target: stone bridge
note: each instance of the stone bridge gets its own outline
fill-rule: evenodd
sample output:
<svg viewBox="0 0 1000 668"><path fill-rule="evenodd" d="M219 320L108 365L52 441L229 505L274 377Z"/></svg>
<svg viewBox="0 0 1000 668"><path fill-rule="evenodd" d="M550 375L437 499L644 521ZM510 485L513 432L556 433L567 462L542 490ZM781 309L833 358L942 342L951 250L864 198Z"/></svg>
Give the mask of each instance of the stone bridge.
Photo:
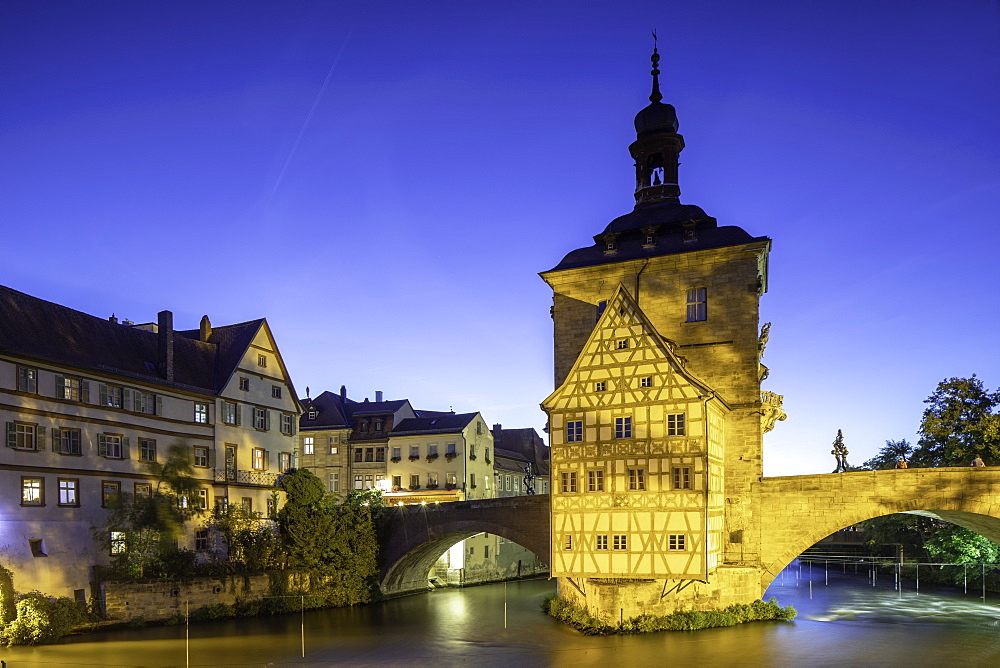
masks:
<svg viewBox="0 0 1000 668"><path fill-rule="evenodd" d="M912 513L940 519L973 530L1000 545L1000 467L974 467L889 470L763 478L753 485L752 498L741 500L754 506L757 527L750 531L741 566L757 569L760 595L787 564L811 546L837 531L870 518L897 513ZM437 559L454 543L482 532L501 536L533 551L544 563L550 563L551 549L549 495L535 495L386 509L390 514L380 577L383 593L390 595L427 589L427 576Z"/></svg>
<svg viewBox="0 0 1000 668"><path fill-rule="evenodd" d="M383 594L390 595L426 590L428 586L428 574L439 557L455 543L483 532L503 537L531 551L544 563L550 564L550 504L548 495L532 495L456 502L428 505L412 505L386 508L389 515L387 535L383 543L380 583Z"/></svg>
<svg viewBox="0 0 1000 668"><path fill-rule="evenodd" d="M801 476L763 478L755 487L755 501L759 503L761 594L786 565L809 547L838 530L867 519L897 513L911 513L937 518L972 530L1000 545L1000 467L962 468L915 468Z"/></svg>

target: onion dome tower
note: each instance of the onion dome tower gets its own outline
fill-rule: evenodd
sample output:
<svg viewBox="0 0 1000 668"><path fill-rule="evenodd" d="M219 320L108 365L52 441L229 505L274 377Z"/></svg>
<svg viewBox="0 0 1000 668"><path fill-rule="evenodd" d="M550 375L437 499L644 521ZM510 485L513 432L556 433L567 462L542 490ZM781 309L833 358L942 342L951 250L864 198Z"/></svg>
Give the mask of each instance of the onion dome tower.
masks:
<svg viewBox="0 0 1000 668"><path fill-rule="evenodd" d="M635 200L639 204L664 200L678 200L680 193L678 178L679 155L684 146L684 139L678 132L678 122L674 106L663 103L659 85L659 55L655 46L652 56L652 91L649 97L650 104L638 112L634 122L637 138L628 148L635 162L636 176Z"/></svg>

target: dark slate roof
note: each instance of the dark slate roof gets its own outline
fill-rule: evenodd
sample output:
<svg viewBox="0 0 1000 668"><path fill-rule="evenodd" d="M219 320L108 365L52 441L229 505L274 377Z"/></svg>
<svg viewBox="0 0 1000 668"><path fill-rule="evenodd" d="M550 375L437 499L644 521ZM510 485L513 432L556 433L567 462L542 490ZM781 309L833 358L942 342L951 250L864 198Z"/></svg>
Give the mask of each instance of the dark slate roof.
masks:
<svg viewBox="0 0 1000 668"><path fill-rule="evenodd" d="M154 332L108 321L0 285L0 351L87 371L96 371L154 384L192 389L214 394L221 390L263 320L216 328L209 342L203 342L189 332L174 332L174 383L169 383L158 373L158 335Z"/></svg>
<svg viewBox="0 0 1000 668"><path fill-rule="evenodd" d="M737 245L765 239L768 237L753 237L737 226L718 226L716 219L710 217L699 207L670 200L638 204L633 211L611 221L602 233L594 237L596 244L570 251L551 272L560 270ZM649 248L642 247L646 236L642 228L655 228L655 245ZM685 226L694 226L697 239L685 241L683 237ZM607 234L615 238L617 249L611 252L605 252Z"/></svg>
<svg viewBox="0 0 1000 668"><path fill-rule="evenodd" d="M396 436L443 433L456 433L462 431L479 413L471 413L459 414L447 413L438 417L419 417L405 419L396 424L390 433L390 436Z"/></svg>
<svg viewBox="0 0 1000 668"><path fill-rule="evenodd" d="M407 399L377 402L371 402L367 400L360 402L353 401L349 399L344 405L344 409L348 417L370 415L393 414L410 403Z"/></svg>
<svg viewBox="0 0 1000 668"><path fill-rule="evenodd" d="M346 428L350 426L347 417L344 412L340 395L327 391L325 391L315 398L302 400L303 413L300 417L300 430ZM312 420L308 419L309 410L317 410L317 417Z"/></svg>
<svg viewBox="0 0 1000 668"><path fill-rule="evenodd" d="M433 411L421 409L413 409L417 417L441 417L445 416L454 415L454 411Z"/></svg>

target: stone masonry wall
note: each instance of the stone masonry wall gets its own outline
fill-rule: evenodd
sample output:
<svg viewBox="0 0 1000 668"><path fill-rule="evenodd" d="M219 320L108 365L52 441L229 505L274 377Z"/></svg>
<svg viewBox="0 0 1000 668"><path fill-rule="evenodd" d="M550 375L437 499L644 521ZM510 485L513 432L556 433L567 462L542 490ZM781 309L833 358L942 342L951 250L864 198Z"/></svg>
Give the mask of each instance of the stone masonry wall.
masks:
<svg viewBox="0 0 1000 668"><path fill-rule="evenodd" d="M224 582L216 578L197 578L187 583L171 582L136 583L102 582L100 588L104 611L109 619L128 621L139 618L149 621L166 619L185 612L186 607L192 611L208 605L223 604L233 605L239 599L257 599L266 597L271 583L267 574L249 577L248 584L241 578Z"/></svg>

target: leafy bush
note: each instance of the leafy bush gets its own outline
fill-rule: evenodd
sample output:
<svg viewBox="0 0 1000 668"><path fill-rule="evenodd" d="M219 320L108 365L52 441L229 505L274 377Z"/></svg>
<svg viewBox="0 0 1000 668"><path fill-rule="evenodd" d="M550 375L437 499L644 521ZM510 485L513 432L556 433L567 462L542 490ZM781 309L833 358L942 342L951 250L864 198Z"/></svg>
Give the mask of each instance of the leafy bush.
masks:
<svg viewBox="0 0 1000 668"><path fill-rule="evenodd" d="M0 565L0 628L12 621L16 615L16 596L13 584L12 572Z"/></svg>
<svg viewBox="0 0 1000 668"><path fill-rule="evenodd" d="M75 627L93 620L84 605L72 599L64 597L51 600L37 591L23 595L16 605L16 618L0 631L0 640L7 645L29 645L51 643L66 635Z"/></svg>
<svg viewBox="0 0 1000 668"><path fill-rule="evenodd" d="M190 615L190 621L202 621L232 617L235 613L234 607L223 603L203 606L193 611Z"/></svg>
<svg viewBox="0 0 1000 668"><path fill-rule="evenodd" d="M617 626L611 626L591 616L588 612L557 596L553 596L543 602L543 611L589 635L603 635L615 633L643 633L657 631L688 631L708 628L732 626L745 622L775 620L792 620L797 614L792 606L780 607L773 598L767 602L759 600L745 605L737 604L723 610L713 611L687 611L664 616L652 615L640 615Z"/></svg>

